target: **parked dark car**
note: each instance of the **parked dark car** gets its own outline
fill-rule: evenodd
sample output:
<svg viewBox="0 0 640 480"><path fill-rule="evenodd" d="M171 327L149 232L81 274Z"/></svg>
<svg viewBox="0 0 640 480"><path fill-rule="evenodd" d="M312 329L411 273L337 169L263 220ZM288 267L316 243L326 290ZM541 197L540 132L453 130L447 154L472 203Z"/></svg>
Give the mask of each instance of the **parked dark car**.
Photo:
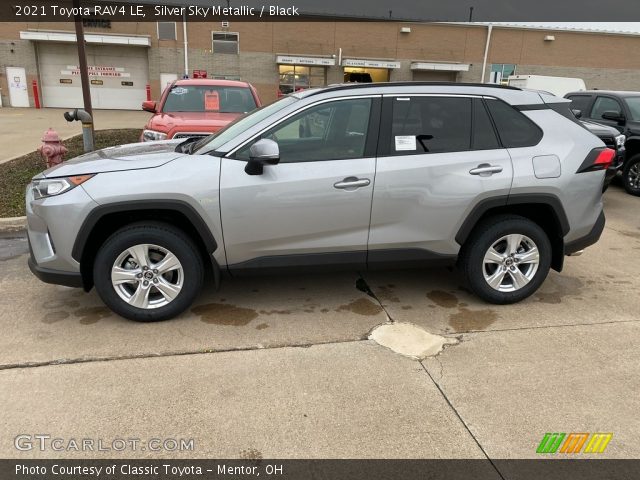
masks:
<svg viewBox="0 0 640 480"><path fill-rule="evenodd" d="M564 96L572 101L571 108L579 119L588 122L594 122L615 128L620 134L624 135L625 155L622 170L623 185L627 192L633 195L640 196L640 92L592 90L568 93Z"/></svg>
<svg viewBox="0 0 640 480"><path fill-rule="evenodd" d="M612 127L605 125L580 119L580 123L592 133L600 138L605 144L608 147L616 150L616 157L607 171L604 184L603 191L607 189L611 182L623 169L626 154L625 143L625 136L616 129Z"/></svg>

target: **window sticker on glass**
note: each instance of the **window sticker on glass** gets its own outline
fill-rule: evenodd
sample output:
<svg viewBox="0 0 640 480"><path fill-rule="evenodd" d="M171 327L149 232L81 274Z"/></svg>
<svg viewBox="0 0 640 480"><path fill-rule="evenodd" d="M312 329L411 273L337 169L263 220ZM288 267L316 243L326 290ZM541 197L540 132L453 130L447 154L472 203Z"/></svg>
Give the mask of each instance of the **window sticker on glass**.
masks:
<svg viewBox="0 0 640 480"><path fill-rule="evenodd" d="M395 136L395 151L416 151L416 136L412 135L405 135L403 136Z"/></svg>
<svg viewBox="0 0 640 480"><path fill-rule="evenodd" d="M170 94L175 95L182 95L188 93L188 89L180 87L175 87L177 88L173 88L170 92Z"/></svg>
<svg viewBox="0 0 640 480"><path fill-rule="evenodd" d="M219 95L217 91L207 91L205 94L205 111L219 111L220 109Z"/></svg>

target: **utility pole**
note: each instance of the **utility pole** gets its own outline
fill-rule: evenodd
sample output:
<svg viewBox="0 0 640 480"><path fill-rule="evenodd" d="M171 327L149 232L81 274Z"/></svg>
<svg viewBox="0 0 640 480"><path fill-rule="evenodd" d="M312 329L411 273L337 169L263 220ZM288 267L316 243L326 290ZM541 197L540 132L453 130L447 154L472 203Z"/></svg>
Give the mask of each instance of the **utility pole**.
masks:
<svg viewBox="0 0 640 480"><path fill-rule="evenodd" d="M77 45L80 75L83 96L84 110L93 118L90 90L90 86L87 61L86 56L84 35L82 19L80 13L74 16ZM78 13L80 10L80 0L73 0L73 6Z"/></svg>

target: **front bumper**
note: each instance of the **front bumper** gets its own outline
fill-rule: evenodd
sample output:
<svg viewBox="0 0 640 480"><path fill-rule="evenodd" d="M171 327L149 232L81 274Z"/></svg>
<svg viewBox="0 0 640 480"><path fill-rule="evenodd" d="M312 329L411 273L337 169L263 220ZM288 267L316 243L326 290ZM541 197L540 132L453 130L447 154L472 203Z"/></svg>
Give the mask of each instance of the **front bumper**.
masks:
<svg viewBox="0 0 640 480"><path fill-rule="evenodd" d="M43 268L37 265L31 256L28 260L28 265L32 273L40 280L46 283L61 285L69 287L79 288L83 288L83 281L80 273L68 272Z"/></svg>
<svg viewBox="0 0 640 480"><path fill-rule="evenodd" d="M97 205L81 186L60 195L37 200L34 199L30 186L28 186L26 192L26 204L27 230L30 254L29 267L35 276L44 282L73 287L83 287L79 262L73 258L72 253L73 244L83 220L91 209Z"/></svg>
<svg viewBox="0 0 640 480"><path fill-rule="evenodd" d="M565 244L564 249L565 255L570 255L586 248L598 242L605 226L605 216L603 210L599 216L590 232L586 235Z"/></svg>

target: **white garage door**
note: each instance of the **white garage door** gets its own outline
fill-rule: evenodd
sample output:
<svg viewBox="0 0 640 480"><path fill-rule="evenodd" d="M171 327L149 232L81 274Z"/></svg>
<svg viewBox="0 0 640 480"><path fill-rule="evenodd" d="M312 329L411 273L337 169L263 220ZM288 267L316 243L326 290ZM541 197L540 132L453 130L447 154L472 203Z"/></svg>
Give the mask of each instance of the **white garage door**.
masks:
<svg viewBox="0 0 640 480"><path fill-rule="evenodd" d="M127 109L140 110L142 101L146 100L146 86L148 82L148 60L146 48L96 45L87 45L87 61L90 75L92 106L96 109ZM44 107L79 108L83 106L81 83L78 66L77 47L73 44L48 43L40 42L38 46L38 57L43 103Z"/></svg>

